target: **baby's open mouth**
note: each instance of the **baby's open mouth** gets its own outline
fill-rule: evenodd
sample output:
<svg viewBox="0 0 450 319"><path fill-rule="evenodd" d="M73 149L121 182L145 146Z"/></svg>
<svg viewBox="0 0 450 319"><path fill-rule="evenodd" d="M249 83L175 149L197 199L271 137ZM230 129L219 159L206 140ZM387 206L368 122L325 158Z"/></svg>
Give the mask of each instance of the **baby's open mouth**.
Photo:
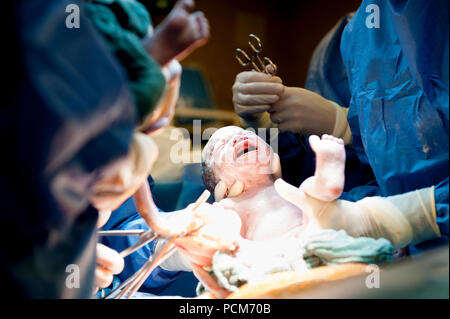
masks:
<svg viewBox="0 0 450 319"><path fill-rule="evenodd" d="M258 151L258 149L257 145L255 145L247 139L244 140L239 142L238 142L235 147L234 154L234 159L236 160L249 153L254 151Z"/></svg>
<svg viewBox="0 0 450 319"><path fill-rule="evenodd" d="M247 153L252 151L256 151L257 149L257 147L249 146L247 147L242 150L237 154L237 158L238 158L243 155Z"/></svg>

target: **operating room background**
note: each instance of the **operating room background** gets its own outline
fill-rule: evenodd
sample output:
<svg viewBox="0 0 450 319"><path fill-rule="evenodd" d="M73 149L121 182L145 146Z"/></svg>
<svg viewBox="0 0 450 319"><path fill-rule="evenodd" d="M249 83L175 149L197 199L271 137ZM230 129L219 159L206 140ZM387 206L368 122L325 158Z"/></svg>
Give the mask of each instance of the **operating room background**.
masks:
<svg viewBox="0 0 450 319"><path fill-rule="evenodd" d="M190 199L200 195L204 188L201 178L200 165L198 165L201 146L194 145L194 131L193 120L201 120L200 134L208 127L217 128L228 125L240 125L239 117L233 112L232 95L232 86L237 74L245 70L235 59L236 47L249 51L248 35L254 33L262 40L264 56L270 57L278 66L278 74L287 86L304 86L310 61L314 50L321 40L341 18L350 12L356 11L360 4L360 0L299 0L295 1L271 0L195 0L195 10L203 11L209 20L211 36L207 44L193 52L182 64L184 68L180 96L173 121L170 126L152 135L160 150L158 158L152 170L152 175L156 182L154 192L160 206L166 210L178 209L188 204ZM163 20L170 11L176 0L139 0L149 9L155 28ZM181 142L191 150L185 161L174 161L171 155L175 145L180 145L180 140L172 136L180 136L183 129L188 130ZM164 194L180 194L176 200ZM202 140L203 147L207 140Z"/></svg>
<svg viewBox="0 0 450 319"><path fill-rule="evenodd" d="M231 88L238 73L245 69L235 61L235 48L248 49L248 37L250 33L256 34L262 41L264 48L264 56L269 56L279 67L279 75L287 86L304 86L309 64L313 51L323 37L344 15L357 9L362 1L358 0L347 0L343 1L327 0L298 0L294 1L272 0L196 0L196 9L204 12L210 22L211 38L205 46L197 50L182 62L183 66L194 66L200 69L212 88L215 107L222 110L233 110ZM175 1L171 0L141 0L150 7L155 26L161 21Z"/></svg>
<svg viewBox="0 0 450 319"><path fill-rule="evenodd" d="M237 73L247 70L235 60L235 51L238 47L249 51L248 35L254 33L261 39L263 46L263 55L271 58L278 66L279 70L278 74L287 86L304 86L311 57L315 48L331 28L345 15L356 10L360 4L359 0L336 1L332 0L300 0L294 1L272 0L195 0L195 10L203 11L209 20L211 36L207 44L198 49L182 62L184 68L180 96L173 121L170 126L152 135L160 150L160 155L152 170L152 176L159 182L179 182L194 176L195 183L201 183L198 161L201 148L194 144L194 120L201 120L200 135L209 127L217 128L228 125L240 125L239 117L233 112L232 95L232 87ZM165 18L177 0L139 0L149 9L155 28ZM188 132L181 141L190 148L189 158L180 162L174 162L171 156L174 144L180 145L180 140L172 137L181 135L184 128ZM206 141L202 140L203 147ZM179 130L175 135L174 130Z"/></svg>

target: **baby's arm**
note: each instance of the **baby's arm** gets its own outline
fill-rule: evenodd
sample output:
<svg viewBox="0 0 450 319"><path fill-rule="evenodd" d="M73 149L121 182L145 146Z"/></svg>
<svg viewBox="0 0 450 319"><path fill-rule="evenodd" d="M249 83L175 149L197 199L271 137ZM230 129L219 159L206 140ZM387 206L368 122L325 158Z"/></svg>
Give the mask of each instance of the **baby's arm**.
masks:
<svg viewBox="0 0 450 319"><path fill-rule="evenodd" d="M307 179L300 185L300 189L310 196L323 201L332 201L339 198L343 191L345 179L345 159L346 157L344 144L343 140L329 135L323 135L321 140L318 136L313 135L309 137L309 142L316 155L316 167L314 176Z"/></svg>

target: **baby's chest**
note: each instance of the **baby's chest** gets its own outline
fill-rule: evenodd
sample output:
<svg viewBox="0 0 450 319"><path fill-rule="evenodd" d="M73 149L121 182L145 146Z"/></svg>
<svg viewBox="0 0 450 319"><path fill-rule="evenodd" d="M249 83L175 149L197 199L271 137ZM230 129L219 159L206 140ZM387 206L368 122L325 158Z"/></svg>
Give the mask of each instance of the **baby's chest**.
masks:
<svg viewBox="0 0 450 319"><path fill-rule="evenodd" d="M300 211L290 208L292 207L278 206L278 207L269 205L263 209L252 211L245 223L247 226L247 230L248 236L256 240L260 239L263 240L268 239L268 237L276 237L283 236L294 228L300 226L302 223L302 216Z"/></svg>

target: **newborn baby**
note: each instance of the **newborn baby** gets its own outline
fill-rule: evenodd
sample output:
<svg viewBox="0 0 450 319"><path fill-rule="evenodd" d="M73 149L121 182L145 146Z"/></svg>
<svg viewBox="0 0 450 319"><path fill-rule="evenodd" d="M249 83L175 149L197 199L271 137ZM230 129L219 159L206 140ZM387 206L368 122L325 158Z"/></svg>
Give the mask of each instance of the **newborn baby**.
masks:
<svg viewBox="0 0 450 319"><path fill-rule="evenodd" d="M319 228L318 224L308 216L308 206L303 210L282 198L276 190L274 183L280 166L279 158L272 148L253 132L238 127L230 126L217 130L209 140L202 153L202 167L204 184L210 191L225 197L212 205L204 204L201 208L209 220L199 232L178 240L177 245L188 257L194 273L216 296L223 297L227 294L207 272L211 270L213 254L217 251L224 251L236 256L245 263L272 269L287 263L290 270L299 271L308 271L298 247L298 239ZM341 195L344 185L345 151L343 140L327 135L320 137L311 135L309 142L316 155L316 169L314 175L303 182L300 189L308 195L323 201L333 201ZM264 273L265 269L258 269L254 272Z"/></svg>
<svg viewBox="0 0 450 319"><path fill-rule="evenodd" d="M274 168L279 167L279 159L270 146L254 133L237 127L230 126L219 129L213 135L203 150L202 159L203 179L206 187L211 191L217 190L217 187L227 187L226 193L230 192L231 185L237 180L243 183L244 189L239 196L220 200L216 205L235 211L239 214L242 224L240 233L243 238L256 241L267 240L282 237L296 237L300 235L310 221L304 212L280 196L275 189L273 176ZM309 140L311 147L316 155L316 169L314 175L303 182L300 188L310 196L325 201L331 201L336 199L341 195L344 184L345 154L344 141L329 135L324 135L321 140L318 136L311 136Z"/></svg>

